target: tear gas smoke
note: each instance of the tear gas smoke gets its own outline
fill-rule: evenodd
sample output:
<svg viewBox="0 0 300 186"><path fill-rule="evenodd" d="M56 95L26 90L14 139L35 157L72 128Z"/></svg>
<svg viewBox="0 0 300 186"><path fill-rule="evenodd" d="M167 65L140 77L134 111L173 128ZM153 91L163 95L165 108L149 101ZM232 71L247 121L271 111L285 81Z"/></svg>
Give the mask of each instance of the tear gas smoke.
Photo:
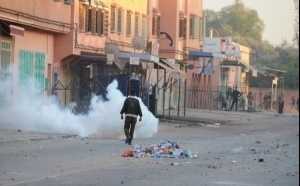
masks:
<svg viewBox="0 0 300 186"><path fill-rule="evenodd" d="M86 137L90 136L104 138L124 138L124 120L121 120L120 113L124 101L126 97L122 94L118 88L118 83L115 79L107 88L107 98L105 101L102 97L96 96L92 96L89 113L85 115L77 115L72 112L72 108L61 108L57 102L57 98L53 96L47 97L40 95L34 85L33 81L24 87L18 87L18 91L17 94L12 95L13 86L11 78L4 77L0 78L0 128L13 129L18 129L30 131L44 132L66 134L71 134L78 135L82 137ZM139 98L143 115L143 119L141 122L137 122L135 132L135 138L150 138L158 131L158 121L143 103L141 99Z"/></svg>

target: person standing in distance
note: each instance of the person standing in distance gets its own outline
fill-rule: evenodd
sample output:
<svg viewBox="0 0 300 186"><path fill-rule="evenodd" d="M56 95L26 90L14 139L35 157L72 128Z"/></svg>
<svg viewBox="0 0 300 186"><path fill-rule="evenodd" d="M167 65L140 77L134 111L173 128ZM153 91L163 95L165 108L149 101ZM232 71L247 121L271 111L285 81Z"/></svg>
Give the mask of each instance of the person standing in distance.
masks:
<svg viewBox="0 0 300 186"><path fill-rule="evenodd" d="M137 118L139 115L139 121L142 121L142 113L139 101L135 96L135 92L132 90L131 90L129 95L125 100L123 104L123 106L120 112L122 121L124 119L123 116L124 112L125 114L124 133L125 133L126 139L125 143L129 145L131 145L132 140L136 123L137 123Z"/></svg>
<svg viewBox="0 0 300 186"><path fill-rule="evenodd" d="M241 92L238 91L236 86L234 90L232 93L232 100L233 98L232 103L230 108L230 112L231 111L235 103L236 111L237 111L238 102L238 98L242 95Z"/></svg>

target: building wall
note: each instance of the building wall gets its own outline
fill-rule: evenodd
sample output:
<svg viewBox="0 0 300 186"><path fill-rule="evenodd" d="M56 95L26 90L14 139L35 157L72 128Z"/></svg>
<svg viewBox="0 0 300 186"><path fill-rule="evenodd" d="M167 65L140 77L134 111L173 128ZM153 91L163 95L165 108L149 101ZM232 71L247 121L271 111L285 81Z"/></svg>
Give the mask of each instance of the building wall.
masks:
<svg viewBox="0 0 300 186"><path fill-rule="evenodd" d="M65 15L70 15L71 5L61 2L57 2L53 0L45 0L41 1L37 0L28 0L24 1L14 0L0 0L0 4L1 6L0 10L1 14L0 13L0 18L8 21L32 27L39 28L43 30L46 30L61 33L66 33L70 32L71 25L70 24L70 16Z"/></svg>
<svg viewBox="0 0 300 186"><path fill-rule="evenodd" d="M159 43L160 47L160 53L161 57L164 57L179 60L183 60L187 52L186 48L200 49L200 38L194 39L189 37L190 27L190 23L189 19L191 15L196 15L202 18L202 0L193 0L189 1L181 0L159 0L159 7L161 11L162 16L161 21L161 31L166 32L172 37L173 41L173 46L169 47L169 41L165 39L161 38ZM187 18L186 27L186 38L179 38L179 22L180 14Z"/></svg>
<svg viewBox="0 0 300 186"><path fill-rule="evenodd" d="M190 20L191 16L196 16L200 20L202 18L202 0L132 0L128 1L120 0L105 0L107 7L102 10L107 12L108 28L107 34L97 35L86 32L80 29L80 5L79 0L75 0L72 5L52 0L42 0L44 1L32 0L22 1L14 0L8 1L0 0L1 7L5 7L15 11L25 13L28 17L18 17L12 14L7 13L0 8L1 13L0 18L9 21L19 24L25 28L25 32L24 37L15 36L15 47L13 53L14 62L18 60L18 50L25 49L36 52L39 51L46 54L46 58L47 66L45 70L46 77L52 80L52 70L47 68L59 68L60 81L70 82L70 71L69 64L80 59L82 52L85 52L102 56L99 60L104 63L106 62L106 54L105 50L106 44L111 42L116 44L121 51L141 53L143 50L135 50L131 43L134 36L135 15L139 15L139 31L138 36L142 35L142 19L147 17L148 23L147 30L147 34L153 46L159 46L159 51L158 56L179 61L186 61L187 64L195 64L194 70L186 70L187 73L186 80L188 86L196 86L197 89L208 90L217 90L220 85L220 77L219 60L214 60L215 73L212 75L199 73L199 59L191 60L187 60L189 49L200 50L200 45L203 35L199 35L198 39L190 37ZM116 32L111 32L111 11L114 6L122 11L122 30L120 33ZM160 25L160 31L168 33L172 37L173 45L169 46L170 41L160 36L153 36L152 29L152 18L154 14L159 14L161 18ZM185 37L179 37L179 20L182 16L186 18L186 33ZM172 90L174 94L166 94L173 96L172 103L176 103L180 90L179 86L185 85L183 77L180 85L177 82ZM236 83L238 78L242 77L239 69L231 69L228 81ZM128 10L132 14L131 22L131 35L126 35L126 19ZM158 80L164 74L160 72L158 78L154 72L151 78ZM242 54L242 62L248 60ZM205 32L205 26L200 28ZM150 73L148 68L146 74ZM182 101L184 96L181 96Z"/></svg>
<svg viewBox="0 0 300 186"><path fill-rule="evenodd" d="M51 0L42 0L44 1L32 0L24 1L12 0L8 1L0 0L0 19L5 25L16 26L19 28L19 33L15 34L10 28L11 35L4 38L12 41L11 56L11 63L13 66L13 72L14 88L13 93L17 95L19 90L20 70L20 56L22 52L33 54L33 68L37 68L35 66L36 54L40 54L44 56L44 74L39 78L43 78L48 82L44 84L45 88L49 88L53 82L52 81L52 68L54 61L54 42L55 34L66 34L70 32L71 28L71 22L70 24L71 17L65 15L70 15L71 5ZM34 74L37 69L32 69ZM41 83L45 80L40 79ZM51 92L49 89L47 93Z"/></svg>

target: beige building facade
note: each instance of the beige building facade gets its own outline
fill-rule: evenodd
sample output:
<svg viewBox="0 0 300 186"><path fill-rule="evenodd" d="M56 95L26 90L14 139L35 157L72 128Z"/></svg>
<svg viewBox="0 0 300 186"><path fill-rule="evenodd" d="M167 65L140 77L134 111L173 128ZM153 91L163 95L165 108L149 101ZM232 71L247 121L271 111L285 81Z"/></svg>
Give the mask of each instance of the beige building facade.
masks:
<svg viewBox="0 0 300 186"><path fill-rule="evenodd" d="M191 55L191 51L203 51L203 42L208 32L202 13L202 0L133 0L129 1L117 0L29 0L25 1L13 0L0 0L0 21L1 25L0 38L2 55L0 65L2 71L9 66L13 68L13 83L12 94L17 95L20 86L32 77L38 81L41 89L45 95L56 95L60 105L65 106L72 102L76 102L78 106L78 112L88 112L88 103L93 95L105 95L107 85L115 79L119 80L119 89L125 96L131 88L136 90L147 107L154 113L158 110L163 110L175 107L211 108L212 91L218 92L222 86L231 86L242 83L246 77L243 73L244 66L235 69L223 66L223 58L219 55L199 56ZM203 73L203 64L209 65L214 72ZM239 61L249 64L248 58L243 53Z"/></svg>

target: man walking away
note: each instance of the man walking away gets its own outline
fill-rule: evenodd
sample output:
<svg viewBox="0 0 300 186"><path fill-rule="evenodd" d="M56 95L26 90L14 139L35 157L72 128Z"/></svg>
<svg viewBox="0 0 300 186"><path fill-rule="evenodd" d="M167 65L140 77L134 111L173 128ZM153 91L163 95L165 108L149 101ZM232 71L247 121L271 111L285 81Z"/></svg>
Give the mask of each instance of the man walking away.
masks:
<svg viewBox="0 0 300 186"><path fill-rule="evenodd" d="M230 108L230 112L231 111L235 103L236 111L237 111L238 102L238 98L242 95L237 89L237 87L235 87L234 91L232 93L232 99L233 97L232 103Z"/></svg>
<svg viewBox="0 0 300 186"><path fill-rule="evenodd" d="M284 104L284 100L283 93L282 93L278 95L278 112L279 114L283 114Z"/></svg>
<svg viewBox="0 0 300 186"><path fill-rule="evenodd" d="M134 132L136 121L137 123L137 116L140 116L139 121L142 121L142 113L139 101L135 96L135 92L132 90L129 95L125 100L123 104L123 106L120 112L121 116L121 119L123 119L123 115L125 112L124 134L125 132L126 139L125 143L129 145L131 145L132 140Z"/></svg>

